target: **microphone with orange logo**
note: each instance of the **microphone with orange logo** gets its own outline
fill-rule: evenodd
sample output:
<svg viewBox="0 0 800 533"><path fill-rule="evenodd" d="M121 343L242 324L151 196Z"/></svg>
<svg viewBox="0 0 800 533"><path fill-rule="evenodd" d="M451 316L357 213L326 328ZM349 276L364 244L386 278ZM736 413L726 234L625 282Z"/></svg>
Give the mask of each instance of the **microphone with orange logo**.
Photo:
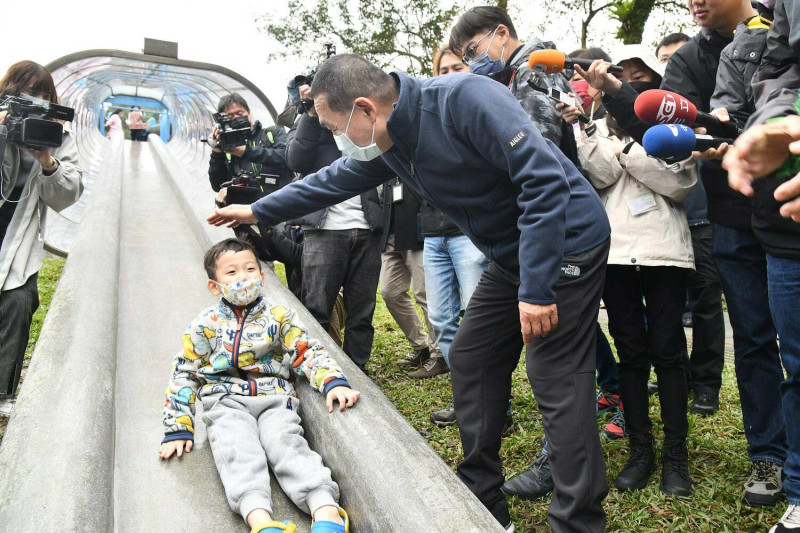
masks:
<svg viewBox="0 0 800 533"><path fill-rule="evenodd" d="M567 56L563 53L556 50L548 49L531 52L529 56L528 64L531 69L549 74L553 74L561 72L564 68L571 69L578 65L585 70L589 69L594 60L579 58L574 58ZM623 72L622 67L617 65L611 65L608 70L611 72Z"/></svg>

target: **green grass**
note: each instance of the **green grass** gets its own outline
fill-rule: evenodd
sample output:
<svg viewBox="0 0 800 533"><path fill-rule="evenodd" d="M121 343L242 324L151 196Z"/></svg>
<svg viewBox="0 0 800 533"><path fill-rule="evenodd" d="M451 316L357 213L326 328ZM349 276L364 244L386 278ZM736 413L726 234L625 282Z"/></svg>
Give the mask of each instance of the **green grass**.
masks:
<svg viewBox="0 0 800 533"><path fill-rule="evenodd" d="M35 345L39 337L40 331L65 263L65 259L57 258L55 259L45 259L42 267L39 272L38 285L40 304L33 317L29 339L24 360L22 375L22 381L24 379ZM0 442L5 431L8 419L0 416Z"/></svg>
<svg viewBox="0 0 800 533"><path fill-rule="evenodd" d="M690 432L688 443L690 458L690 472L694 486L694 495L688 501L666 497L659 492L660 470L653 476L647 488L641 492L624 494L611 487L604 506L608 516L608 532L764 532L779 519L785 510L785 501L771 509L753 509L743 504L742 497L749 466L735 376L732 367L724 369L720 411L709 419L689 414ZM452 400L449 374L426 380L410 380L394 362L410 353L411 347L379 296L374 319L375 333L372 357L368 366L372 379L436 452L454 470L463 456L457 427L438 428L429 421L430 411L443 407ZM503 439L501 454L507 478L526 469L539 449L538 443L544 433L525 371L524 356L514 373L512 389L515 431ZM518 531L529 532L547 531L546 517L549 500L530 502L513 498L509 500L512 518ZM626 440L603 443L610 485L626 460ZM658 448L663 438L657 398L651 399L651 414ZM610 421L610 414L598 418L598 431ZM276 264L279 277L282 268Z"/></svg>
<svg viewBox="0 0 800 533"><path fill-rule="evenodd" d="M690 500L666 498L658 490L659 474L655 474L647 488L637 493L623 495L612 488L604 504L609 518L608 531L631 532L661 532L665 531L698 532L762 532L779 519L785 508L785 502L772 509L752 509L743 504L741 497L749 463L747 456L737 389L732 368L724 370L720 412L707 419L690 414L690 466L695 492ZM430 412L452 401L449 374L426 380L410 380L394 362L410 353L410 346L379 296L374 321L376 332L369 370L374 381L445 462L453 469L463 456L457 427L438 428L429 421ZM541 421L525 372L524 358L522 357L513 381L515 431L503 440L501 452L507 477L526 469L538 450L538 441L543 435ZM41 306L35 315L25 361L27 365L63 266L64 260L46 260L39 277ZM528 502L510 499L511 514L518 532L547 531L546 520L548 501ZM625 441L604 443L609 483L623 465L626 457ZM651 413L655 426L657 446L661 439L661 424L656 399L651 398ZM607 416L598 420L598 430L609 421ZM276 263L276 272L283 280L283 267ZM0 418L0 439L6 422Z"/></svg>

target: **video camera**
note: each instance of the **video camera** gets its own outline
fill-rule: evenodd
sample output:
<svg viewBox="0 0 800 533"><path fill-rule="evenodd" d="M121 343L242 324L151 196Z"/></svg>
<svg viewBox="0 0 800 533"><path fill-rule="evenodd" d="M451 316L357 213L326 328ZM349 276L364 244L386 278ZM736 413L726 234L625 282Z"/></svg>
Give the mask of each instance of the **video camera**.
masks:
<svg viewBox="0 0 800 533"><path fill-rule="evenodd" d="M289 83L287 87L289 94L290 104L296 106L298 115L307 112L313 105L313 101L308 99L304 100L300 98L299 88L304 85L311 86L316 72L316 68L310 68L306 73L294 77ZM325 43L326 51L326 55L325 60L336 54L336 46L332 43Z"/></svg>
<svg viewBox="0 0 800 533"><path fill-rule="evenodd" d="M225 205L242 204L251 204L279 189L279 176L271 174L261 174L257 177L251 173L244 173L229 181L222 184L221 187L227 189Z"/></svg>
<svg viewBox="0 0 800 533"><path fill-rule="evenodd" d="M218 147L223 151L228 151L236 147L245 145L251 133L251 125L249 119L245 116L231 118L225 113L217 113L212 116L216 122L216 127L219 133Z"/></svg>
<svg viewBox="0 0 800 533"><path fill-rule="evenodd" d="M53 120L73 121L74 115L74 109L24 94L6 96L0 100L0 111L8 111L4 124L7 131L6 142L22 148L52 148L61 146L63 139L63 128L62 124Z"/></svg>

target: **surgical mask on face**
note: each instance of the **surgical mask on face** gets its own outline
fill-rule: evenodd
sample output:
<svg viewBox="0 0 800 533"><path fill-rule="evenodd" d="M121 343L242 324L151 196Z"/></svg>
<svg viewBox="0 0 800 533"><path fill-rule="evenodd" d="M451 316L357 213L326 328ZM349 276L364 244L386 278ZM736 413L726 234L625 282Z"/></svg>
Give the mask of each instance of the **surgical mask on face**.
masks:
<svg viewBox="0 0 800 533"><path fill-rule="evenodd" d="M262 283L261 276L257 278L248 278L225 284L215 282L219 287L224 298L233 305L239 307L243 307L248 305L255 301L260 296L262 289Z"/></svg>
<svg viewBox="0 0 800 533"><path fill-rule="evenodd" d="M580 98L582 107L585 112L590 112L594 105L594 98L589 92L590 87L589 83L584 80L571 81L570 84L575 94Z"/></svg>
<svg viewBox="0 0 800 533"><path fill-rule="evenodd" d="M660 87L652 82L642 81L633 81L628 83L636 92L640 94L648 90L654 89L658 89Z"/></svg>
<svg viewBox="0 0 800 533"><path fill-rule="evenodd" d="M383 153L374 141L375 134L375 123L373 123L372 139L369 145L362 147L357 145L347 136L347 132L354 113L355 105L354 103L344 134L334 135L334 140L337 146L344 156L347 156L359 161L369 161L375 159Z"/></svg>
<svg viewBox="0 0 800 533"><path fill-rule="evenodd" d="M488 51L490 48L497 30L495 29L485 51L474 57L469 63L472 73L486 76L501 71L504 67L504 56L505 44L501 51L501 57L497 60L492 60L489 58Z"/></svg>

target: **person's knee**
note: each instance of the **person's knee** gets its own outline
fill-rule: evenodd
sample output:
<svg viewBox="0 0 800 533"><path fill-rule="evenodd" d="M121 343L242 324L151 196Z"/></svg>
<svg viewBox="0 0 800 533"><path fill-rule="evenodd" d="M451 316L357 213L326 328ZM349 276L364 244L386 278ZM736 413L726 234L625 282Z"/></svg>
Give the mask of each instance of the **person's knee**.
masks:
<svg viewBox="0 0 800 533"><path fill-rule="evenodd" d="M381 285L381 296L385 302L389 303L393 303L399 301L402 297L408 293L408 287L404 287L400 284L389 284L385 285Z"/></svg>

